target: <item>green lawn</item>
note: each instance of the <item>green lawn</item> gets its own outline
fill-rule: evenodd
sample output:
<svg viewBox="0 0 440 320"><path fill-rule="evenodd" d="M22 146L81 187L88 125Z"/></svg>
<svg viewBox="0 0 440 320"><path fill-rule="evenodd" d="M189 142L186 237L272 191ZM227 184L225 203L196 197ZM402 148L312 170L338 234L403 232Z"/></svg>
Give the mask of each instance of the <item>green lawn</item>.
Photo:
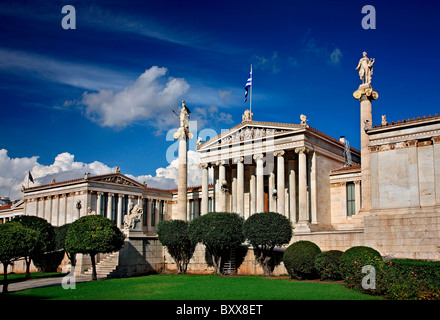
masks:
<svg viewBox="0 0 440 320"><path fill-rule="evenodd" d="M76 283L76 289L65 290L60 286L33 289L9 293L7 299L42 299L65 300L301 300L305 299L312 300L367 300L379 298L348 289L341 283L329 283L309 281L296 281L284 278L268 278L261 276L232 276L210 275L172 275L161 274L147 276L80 283ZM0 295L0 300L5 298Z"/></svg>

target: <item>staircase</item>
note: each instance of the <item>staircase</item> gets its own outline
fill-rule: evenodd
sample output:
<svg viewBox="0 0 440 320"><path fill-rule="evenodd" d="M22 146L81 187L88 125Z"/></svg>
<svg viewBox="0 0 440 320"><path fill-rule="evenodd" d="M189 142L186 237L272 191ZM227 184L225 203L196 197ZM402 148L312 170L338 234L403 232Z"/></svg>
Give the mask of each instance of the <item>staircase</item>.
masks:
<svg viewBox="0 0 440 320"><path fill-rule="evenodd" d="M235 254L235 248L231 248L230 251L229 259L225 261L223 268L223 273L226 274L236 274Z"/></svg>
<svg viewBox="0 0 440 320"><path fill-rule="evenodd" d="M116 276L117 272L117 267L119 263L119 252L114 252L109 255L103 259L103 260L96 264L96 268L97 278L111 278ZM92 275L92 267L83 273L86 275Z"/></svg>

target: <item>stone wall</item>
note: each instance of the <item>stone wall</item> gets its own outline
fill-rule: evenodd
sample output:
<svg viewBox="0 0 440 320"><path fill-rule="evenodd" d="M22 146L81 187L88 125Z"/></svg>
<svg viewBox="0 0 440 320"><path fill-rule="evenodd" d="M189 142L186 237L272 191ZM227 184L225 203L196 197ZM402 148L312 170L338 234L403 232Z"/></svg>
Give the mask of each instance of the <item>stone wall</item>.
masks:
<svg viewBox="0 0 440 320"><path fill-rule="evenodd" d="M339 231L317 232L294 236L292 242L303 240L311 241L315 243L320 247L322 251L333 250L339 250L344 251L353 246L369 246L374 248L387 258L403 258L436 260L440 260L439 248L440 244L440 214L436 213L419 213L415 214L392 214L376 216L370 216L364 217L364 230L354 231Z"/></svg>

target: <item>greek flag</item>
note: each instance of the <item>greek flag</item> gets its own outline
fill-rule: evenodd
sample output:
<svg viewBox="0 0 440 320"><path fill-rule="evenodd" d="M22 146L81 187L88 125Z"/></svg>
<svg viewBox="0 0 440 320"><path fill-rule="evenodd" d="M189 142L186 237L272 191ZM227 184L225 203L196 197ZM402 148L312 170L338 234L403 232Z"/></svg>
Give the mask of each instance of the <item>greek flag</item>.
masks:
<svg viewBox="0 0 440 320"><path fill-rule="evenodd" d="M252 86L252 66L251 69L249 77L246 83L245 90L245 97L244 101L246 102L247 100L249 88Z"/></svg>

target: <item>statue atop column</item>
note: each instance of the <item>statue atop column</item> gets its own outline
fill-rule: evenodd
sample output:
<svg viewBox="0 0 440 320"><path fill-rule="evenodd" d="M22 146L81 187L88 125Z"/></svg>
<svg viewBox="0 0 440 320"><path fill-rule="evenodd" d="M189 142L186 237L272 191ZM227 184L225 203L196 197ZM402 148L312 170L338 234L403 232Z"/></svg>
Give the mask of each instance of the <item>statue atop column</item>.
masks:
<svg viewBox="0 0 440 320"><path fill-rule="evenodd" d="M193 135L189 131L189 118L190 110L186 107L185 102L186 101L182 101L182 105L180 115L179 117L180 121L180 126L178 130L174 135L174 139L178 139L181 138L179 137L192 139Z"/></svg>
<svg viewBox="0 0 440 320"><path fill-rule="evenodd" d="M185 101L182 101L182 105L180 114L179 118L180 122L180 126L178 130L173 134L174 139L179 140L179 147L178 170L178 196L177 211L173 215L173 219L177 219L187 221L187 140L193 138L193 134L189 130L189 118L190 113L189 109L185 106Z"/></svg>
<svg viewBox="0 0 440 320"><path fill-rule="evenodd" d="M371 85L371 77L373 73L373 67L375 60L374 58L369 58L368 59L367 54L364 50L363 55L363 57L359 60L358 67L357 65L356 70L358 70L359 76L362 82L362 84L366 84Z"/></svg>

